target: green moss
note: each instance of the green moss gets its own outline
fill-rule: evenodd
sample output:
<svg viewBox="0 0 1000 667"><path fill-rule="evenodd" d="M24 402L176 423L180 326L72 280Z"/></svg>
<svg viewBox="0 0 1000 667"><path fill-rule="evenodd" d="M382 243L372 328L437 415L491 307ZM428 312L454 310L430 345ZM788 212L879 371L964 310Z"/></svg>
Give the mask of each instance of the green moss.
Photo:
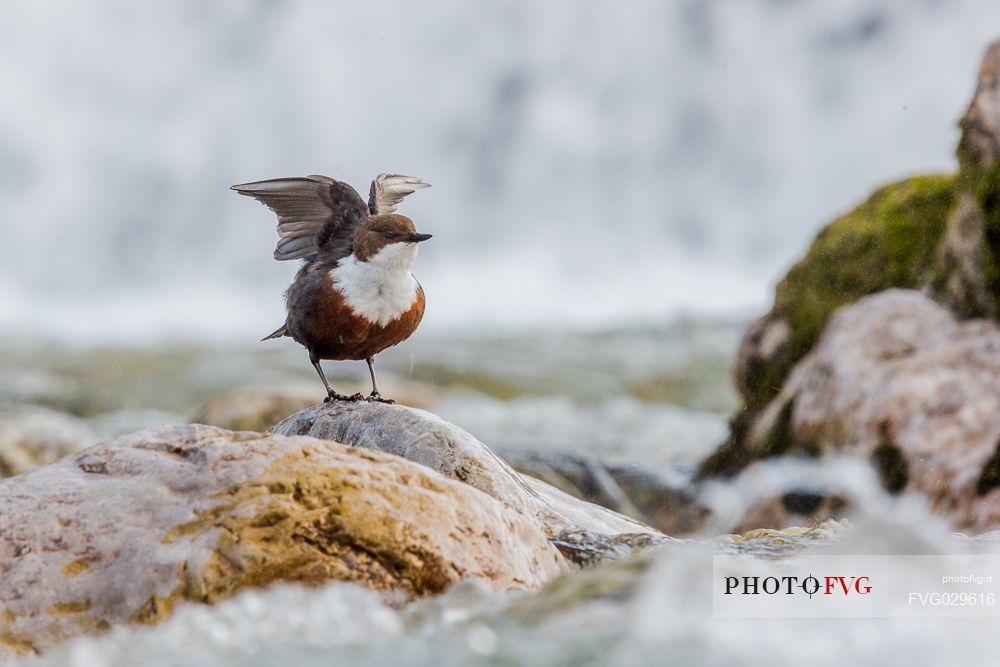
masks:
<svg viewBox="0 0 1000 667"><path fill-rule="evenodd" d="M931 266L950 211L955 201L956 177L950 174L914 177L882 187L860 206L835 220L818 234L804 258L792 268L777 288L772 316L787 321L790 327L790 337L782 352L753 370L745 398L749 408L760 407L776 395L791 367L812 348L834 310L864 296L890 288L915 288L925 278Z"/></svg>
<svg viewBox="0 0 1000 667"><path fill-rule="evenodd" d="M879 188L863 204L833 221L816 236L805 257L794 266L776 288L775 301L762 330L784 322L788 327L787 340L766 356L747 354L737 380L745 405L731 420L729 439L701 464L697 474L698 479L734 475L755 459L783 455L793 450L815 455L813 443L796 443L790 429L790 403L785 406L764 443L755 451L748 451L746 438L760 411L778 395L792 367L813 348L834 311L863 297L891 288L918 288L939 277L933 274L947 220L958 196L958 175L929 175L910 178ZM990 246L1000 249L1000 166L980 173L978 201L986 212ZM1000 294L1000 271L997 272L995 293ZM984 262L984 266L1000 266L1000 262Z"/></svg>

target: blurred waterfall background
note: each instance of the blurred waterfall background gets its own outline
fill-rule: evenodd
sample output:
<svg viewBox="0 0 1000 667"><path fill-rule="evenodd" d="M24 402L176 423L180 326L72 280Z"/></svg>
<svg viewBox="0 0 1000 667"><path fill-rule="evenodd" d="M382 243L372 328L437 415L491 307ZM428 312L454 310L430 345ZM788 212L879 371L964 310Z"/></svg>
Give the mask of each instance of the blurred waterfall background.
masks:
<svg viewBox="0 0 1000 667"><path fill-rule="evenodd" d="M859 201L876 185L911 173L954 169L955 120L972 92L977 61L1000 22L1000 4L986 0L845 0L829 3L788 0L699 0L549 3L515 0L412 2L101 2L6 2L0 11L0 221L6 250L0 266L0 335L78 342L253 341L283 319L280 294L296 267L271 261L274 234L271 214L226 189L233 182L323 172L363 190L380 170L420 175L435 186L405 203L405 212L434 235L415 267L430 299L423 332L659 325L681 317L748 317L766 308L771 287L825 221Z"/></svg>

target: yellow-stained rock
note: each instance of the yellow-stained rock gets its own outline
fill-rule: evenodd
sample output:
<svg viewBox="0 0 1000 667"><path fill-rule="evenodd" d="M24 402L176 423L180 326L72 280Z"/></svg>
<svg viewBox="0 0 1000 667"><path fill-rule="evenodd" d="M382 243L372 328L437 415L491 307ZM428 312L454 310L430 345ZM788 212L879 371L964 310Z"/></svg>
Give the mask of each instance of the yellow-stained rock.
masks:
<svg viewBox="0 0 1000 667"><path fill-rule="evenodd" d="M442 592L460 579L481 578L498 591L535 589L569 568L540 525L530 514L516 513L481 491L396 456L305 437L236 433L208 426L190 425L149 429L104 443L36 471L0 481L0 656L29 652L75 634L100 631L121 622L158 622L184 601L215 602L246 588L284 581L317 584L333 580L350 581L384 592L393 603Z"/></svg>

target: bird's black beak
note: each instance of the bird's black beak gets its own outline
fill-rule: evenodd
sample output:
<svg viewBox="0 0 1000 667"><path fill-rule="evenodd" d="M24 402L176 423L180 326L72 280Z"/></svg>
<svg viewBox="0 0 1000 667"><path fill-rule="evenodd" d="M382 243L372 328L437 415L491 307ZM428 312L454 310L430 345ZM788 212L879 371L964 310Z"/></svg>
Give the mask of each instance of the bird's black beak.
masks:
<svg viewBox="0 0 1000 667"><path fill-rule="evenodd" d="M433 237L431 234L423 234L415 233L417 234L412 234L406 239L410 242L419 243L427 240Z"/></svg>

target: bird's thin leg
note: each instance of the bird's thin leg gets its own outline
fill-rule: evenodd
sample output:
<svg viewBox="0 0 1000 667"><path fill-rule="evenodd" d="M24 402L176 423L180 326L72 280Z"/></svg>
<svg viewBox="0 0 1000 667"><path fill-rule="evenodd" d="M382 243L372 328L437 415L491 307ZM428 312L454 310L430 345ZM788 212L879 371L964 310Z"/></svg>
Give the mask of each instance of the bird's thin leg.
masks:
<svg viewBox="0 0 1000 667"><path fill-rule="evenodd" d="M391 399L383 398L378 390L376 376L374 368L374 358L369 356L366 360L370 372L373 388L373 390L367 400L391 404L395 402Z"/></svg>
<svg viewBox="0 0 1000 667"><path fill-rule="evenodd" d="M329 402L333 400L350 401L355 401L363 398L360 393L350 396L344 395L337 392L330 385L321 366L319 358L314 354L310 352L310 360L320 377L327 392L327 396L323 402Z"/></svg>

